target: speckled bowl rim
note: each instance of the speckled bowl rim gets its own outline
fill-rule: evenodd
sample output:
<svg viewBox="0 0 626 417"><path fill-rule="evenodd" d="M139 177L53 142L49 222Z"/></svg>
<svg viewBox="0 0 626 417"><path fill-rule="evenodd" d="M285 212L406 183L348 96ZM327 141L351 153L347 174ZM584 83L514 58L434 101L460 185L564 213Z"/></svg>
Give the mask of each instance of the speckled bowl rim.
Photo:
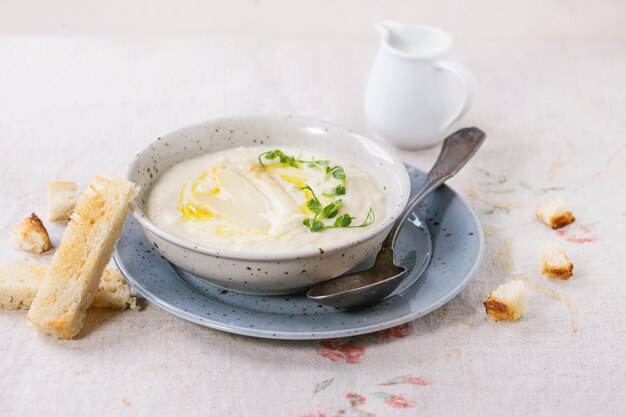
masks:
<svg viewBox="0 0 626 417"><path fill-rule="evenodd" d="M281 261L318 257L324 254L343 250L360 244L374 238L390 227L406 205L410 196L411 182L403 163L390 146L378 143L349 129L324 121L304 117L288 115L241 115L215 118L176 129L160 137L161 138L210 123L230 122L241 120L249 121L254 120L268 120L279 122L286 120L293 121L298 121L318 127L331 128L341 131L345 135L360 142L365 142L384 151L394 165L401 167L399 180L404 192L400 204L395 205L392 211L385 219L354 241L348 241L332 244L320 249L315 249L287 252L265 252L243 251L213 248L195 244L191 241L176 236L160 228L149 219L133 199L129 205L130 212L141 225L156 235L176 245L188 250L222 258L244 260ZM132 180L132 175L140 155L151 150L151 148L159 139L149 143L136 154L128 165L125 175L127 179ZM159 177L155 177L149 185L150 188Z"/></svg>

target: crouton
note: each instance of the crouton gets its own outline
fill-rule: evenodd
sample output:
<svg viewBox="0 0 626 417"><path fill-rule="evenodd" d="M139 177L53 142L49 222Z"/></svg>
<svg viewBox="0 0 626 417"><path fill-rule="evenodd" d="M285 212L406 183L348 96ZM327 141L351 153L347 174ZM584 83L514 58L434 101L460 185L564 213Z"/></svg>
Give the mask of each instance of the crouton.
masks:
<svg viewBox="0 0 626 417"><path fill-rule="evenodd" d="M48 184L48 221L54 221L69 220L72 213L73 213L77 200L77 186L75 182L65 181L56 181Z"/></svg>
<svg viewBox="0 0 626 417"><path fill-rule="evenodd" d="M499 285L495 291L491 292L488 299L483 303L486 309L486 312L491 319L495 321L504 320L512 322L523 316L526 312L527 307L528 291L523 281L519 280L512 280L505 284Z"/></svg>
<svg viewBox="0 0 626 417"><path fill-rule="evenodd" d="M546 276L565 280L570 278L573 274L573 265L567 255L565 249L558 244L554 243L542 243L540 247L540 255L541 273Z"/></svg>
<svg viewBox="0 0 626 417"><path fill-rule="evenodd" d="M52 246L48 233L40 218L34 213L33 213L21 222L11 233L13 242L16 247L23 250L37 254L41 254L50 250Z"/></svg>
<svg viewBox="0 0 626 417"><path fill-rule="evenodd" d="M542 205L536 212L536 215L538 219L553 229L557 229L565 226L575 221L575 218L571 212L565 208L564 202L560 199L558 199Z"/></svg>

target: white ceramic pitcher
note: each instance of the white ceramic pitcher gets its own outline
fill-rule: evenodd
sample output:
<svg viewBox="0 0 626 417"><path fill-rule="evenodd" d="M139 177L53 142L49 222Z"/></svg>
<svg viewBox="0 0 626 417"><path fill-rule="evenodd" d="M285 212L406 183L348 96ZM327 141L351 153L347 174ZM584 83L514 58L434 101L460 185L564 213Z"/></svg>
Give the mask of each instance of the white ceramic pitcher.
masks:
<svg viewBox="0 0 626 417"><path fill-rule="evenodd" d="M447 59L452 46L452 38L445 32L434 27L404 24L392 21L383 21L376 25L381 37L380 48L370 73L365 96L365 112L371 127L395 146L405 149L419 149L431 146L443 139L445 131L468 110L473 100L475 84L475 80L471 72L461 64Z"/></svg>

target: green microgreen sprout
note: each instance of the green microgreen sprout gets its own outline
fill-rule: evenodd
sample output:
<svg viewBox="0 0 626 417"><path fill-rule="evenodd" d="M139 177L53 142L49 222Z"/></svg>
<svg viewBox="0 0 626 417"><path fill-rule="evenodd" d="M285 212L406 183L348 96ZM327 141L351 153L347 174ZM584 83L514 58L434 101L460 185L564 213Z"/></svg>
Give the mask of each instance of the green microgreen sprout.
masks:
<svg viewBox="0 0 626 417"><path fill-rule="evenodd" d="M375 220L374 209L370 207L365 219L360 225L352 225L352 219L356 218L347 213L338 216L339 211L343 203L342 199L338 199L325 206L319 200L310 186L306 185L298 190L306 189L311 192L312 196L306 203L307 208L313 212L315 216L303 219L303 224L312 232L318 232L333 228L357 228L366 227L372 224ZM321 220L336 218L333 224L326 224Z"/></svg>
<svg viewBox="0 0 626 417"><path fill-rule="evenodd" d="M262 161L262 157L268 160L273 160L278 159L279 163L287 164L295 168L299 168L298 160L295 157L284 154L282 151L277 149L277 150L268 151L263 153L258 156L259 163L264 167L266 166Z"/></svg>
<svg viewBox="0 0 626 417"><path fill-rule="evenodd" d="M325 206L320 201L312 188L308 185L298 188L300 190L308 190L311 194L311 198L306 202L306 206L315 216L303 219L303 225L307 227L311 232L319 232L333 228L355 228L366 227L372 224L375 220L373 208L370 208L363 222L358 225L352 225L352 220L356 218L347 213L338 214L343 204L343 200L336 197L346 195L346 176L344 168L340 166L330 166L330 161L326 160L318 160L314 159L308 160L302 159L299 154L298 157L288 155L277 149L261 153L258 157L259 162L262 167L267 168L262 159L269 161L277 160L279 163L288 165L295 168L300 168L302 164L310 168L319 168L323 170L325 178L331 177L341 182L333 188L332 193L322 193L326 198L337 198L329 204ZM323 220L333 219L335 217L335 222L326 224Z"/></svg>

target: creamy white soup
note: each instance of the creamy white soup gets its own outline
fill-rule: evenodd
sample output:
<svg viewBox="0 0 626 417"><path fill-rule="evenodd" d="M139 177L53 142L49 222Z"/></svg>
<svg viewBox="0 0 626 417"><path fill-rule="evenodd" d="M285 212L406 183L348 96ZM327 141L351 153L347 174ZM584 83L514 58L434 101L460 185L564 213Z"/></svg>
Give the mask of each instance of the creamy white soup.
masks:
<svg viewBox="0 0 626 417"><path fill-rule="evenodd" d="M322 248L327 245L351 240L366 232L386 216L384 196L374 180L353 165L335 157L318 152L288 147L271 148L265 147L240 147L212 153L183 161L171 167L158 178L149 193L146 204L146 213L153 222L165 231L199 245L216 249L243 250L262 252L286 252Z"/></svg>

